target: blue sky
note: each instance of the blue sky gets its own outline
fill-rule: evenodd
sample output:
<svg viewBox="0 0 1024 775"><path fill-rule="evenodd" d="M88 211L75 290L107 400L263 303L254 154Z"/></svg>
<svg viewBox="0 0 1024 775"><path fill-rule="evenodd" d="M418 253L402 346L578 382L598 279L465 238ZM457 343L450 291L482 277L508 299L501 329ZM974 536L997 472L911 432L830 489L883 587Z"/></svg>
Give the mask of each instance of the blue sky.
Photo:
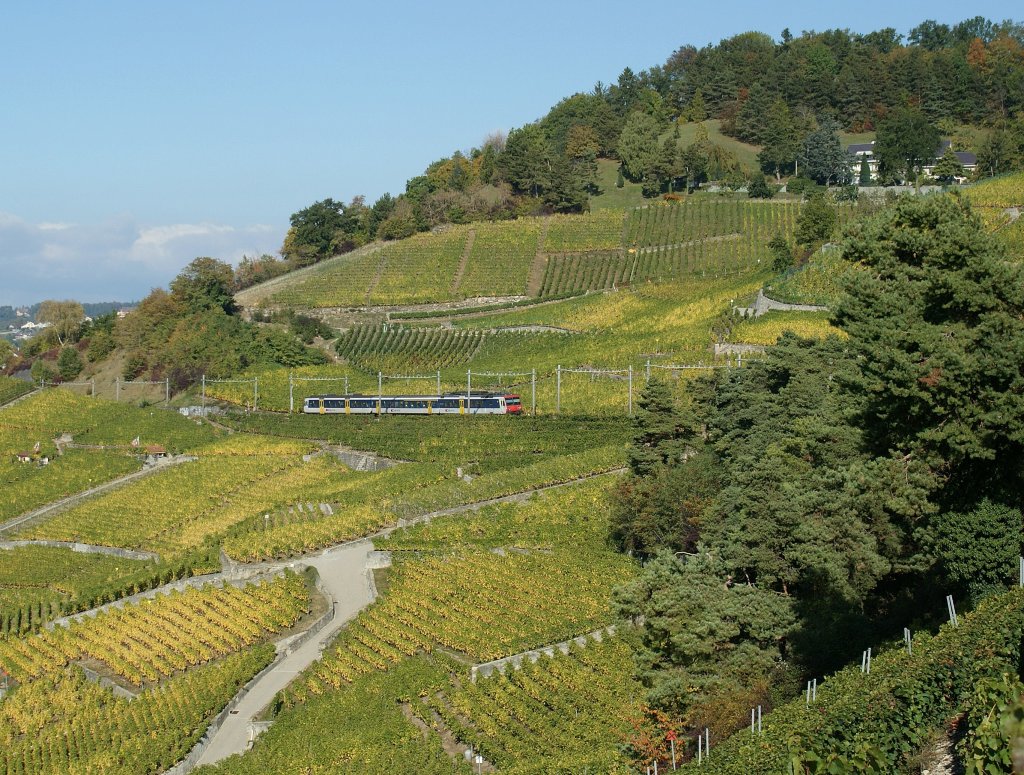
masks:
<svg viewBox="0 0 1024 775"><path fill-rule="evenodd" d="M153 286L164 286L197 254L236 262L243 254L277 251L292 212L326 196L345 200L362 193L370 202L386 191L397 193L432 160L478 145L486 133L536 120L562 97L613 81L626 65L637 71L662 62L681 44L704 45L752 28L769 33L845 27L862 33L889 25L904 33L927 17L949 23L979 14L997 20L1020 14L1012 2L888 2L691 2L651 0L636 6L619 2L405 2L373 3L182 0L172 3L9 0L0 29L0 72L6 109L0 121L0 304L26 303L53 296L87 301L140 299Z"/></svg>

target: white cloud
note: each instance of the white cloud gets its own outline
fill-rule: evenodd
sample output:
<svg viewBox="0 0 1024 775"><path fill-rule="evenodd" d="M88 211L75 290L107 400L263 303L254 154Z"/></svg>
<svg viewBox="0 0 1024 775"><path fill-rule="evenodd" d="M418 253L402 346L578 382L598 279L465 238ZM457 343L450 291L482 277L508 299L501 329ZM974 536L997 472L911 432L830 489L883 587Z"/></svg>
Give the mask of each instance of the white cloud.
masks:
<svg viewBox="0 0 1024 775"><path fill-rule="evenodd" d="M154 286L167 286L180 269L197 256L210 256L235 264L245 255L277 252L287 228L264 225L237 226L211 223L155 225L140 225L127 215L94 224L30 223L12 214L0 212L0 304L30 303L46 298L74 298L84 301L115 300L127 301L141 298Z"/></svg>

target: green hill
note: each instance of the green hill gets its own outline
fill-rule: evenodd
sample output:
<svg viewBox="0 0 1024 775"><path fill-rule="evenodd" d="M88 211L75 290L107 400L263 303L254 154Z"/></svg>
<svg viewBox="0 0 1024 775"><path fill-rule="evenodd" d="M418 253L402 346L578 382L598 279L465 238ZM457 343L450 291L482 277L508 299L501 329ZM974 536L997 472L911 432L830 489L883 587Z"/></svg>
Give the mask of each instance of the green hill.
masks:
<svg viewBox="0 0 1024 775"><path fill-rule="evenodd" d="M679 203L658 201L631 209L601 209L585 215L560 215L452 227L391 243L374 245L243 291L236 297L243 306L276 305L306 309L400 306L455 302L476 298L532 297L542 299L660 280L682 279L689 276L728 277L756 269L770 258L766 244L777 234L791 240L800 206L797 202L767 202L743 198L694 195Z"/></svg>

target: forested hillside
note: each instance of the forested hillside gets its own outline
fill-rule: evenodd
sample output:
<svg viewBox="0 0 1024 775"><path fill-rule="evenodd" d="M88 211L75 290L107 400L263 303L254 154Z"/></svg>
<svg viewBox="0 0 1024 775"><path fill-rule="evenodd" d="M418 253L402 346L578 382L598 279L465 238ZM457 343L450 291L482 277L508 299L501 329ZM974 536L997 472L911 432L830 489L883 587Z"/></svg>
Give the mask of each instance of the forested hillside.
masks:
<svg viewBox="0 0 1024 775"><path fill-rule="evenodd" d="M294 213L282 253L285 261L250 260L239 277L242 285L250 284L376 240L393 240L441 225L505 219L548 212L580 212L607 189L634 183L648 197L688 190L713 180L739 187L761 172L781 178L796 174L825 184L855 177L841 143L877 138L887 181L906 177L906 155L931 154L940 136L950 141L953 149L978 154L978 175L992 176L1024 166L1024 124L1019 116L1024 105L1024 34L1019 23L975 17L952 26L925 20L905 35L889 27L863 34L844 30L807 31L795 36L785 29L777 39L763 32L746 32L702 48L684 44L663 63L635 72L626 67L614 84L597 83L591 91L568 96L537 120L432 163L397 195L386 194L369 206L360 196L346 202L326 199ZM706 120L714 120L716 130L745 144L744 151L709 134ZM597 167L610 161L619 167L619 180L610 185Z"/></svg>

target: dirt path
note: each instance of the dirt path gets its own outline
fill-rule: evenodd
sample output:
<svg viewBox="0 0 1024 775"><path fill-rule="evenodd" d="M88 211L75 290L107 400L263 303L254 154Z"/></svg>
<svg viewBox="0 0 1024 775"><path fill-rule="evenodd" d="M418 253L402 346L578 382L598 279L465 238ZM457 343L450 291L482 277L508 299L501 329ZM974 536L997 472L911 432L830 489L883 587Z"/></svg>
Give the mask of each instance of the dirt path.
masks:
<svg viewBox="0 0 1024 775"><path fill-rule="evenodd" d="M541 292L548 259L544 249L545 244L550 225L550 218L546 218L539 239L534 259L529 270L526 288L526 295L539 298Z"/></svg>
<svg viewBox="0 0 1024 775"><path fill-rule="evenodd" d="M476 229L470 229L465 247L456 273L452 284L450 293L454 296L458 293L463 278L468 265L469 260L476 235Z"/></svg>

